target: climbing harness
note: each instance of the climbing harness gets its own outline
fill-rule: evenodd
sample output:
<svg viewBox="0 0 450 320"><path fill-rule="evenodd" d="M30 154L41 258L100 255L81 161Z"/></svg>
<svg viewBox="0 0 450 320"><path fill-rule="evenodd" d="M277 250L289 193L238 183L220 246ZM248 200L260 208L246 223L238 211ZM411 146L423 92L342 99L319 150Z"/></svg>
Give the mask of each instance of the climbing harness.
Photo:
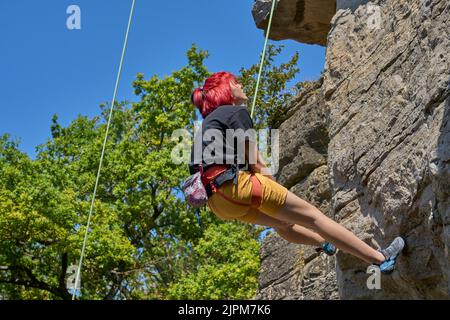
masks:
<svg viewBox="0 0 450 320"><path fill-rule="evenodd" d="M214 165L205 171L202 177L202 181L207 189L209 194L216 193L228 201L238 205L245 206L250 206L255 208L259 208L261 204L262 198L262 188L261 183L254 173L250 174L250 179L252 183L252 195L250 204L238 201L228 196L219 189L219 188L224 182L228 181L232 178L237 179L237 173L235 169L236 166L232 165L229 169L227 165ZM212 190L209 193L209 187Z"/></svg>

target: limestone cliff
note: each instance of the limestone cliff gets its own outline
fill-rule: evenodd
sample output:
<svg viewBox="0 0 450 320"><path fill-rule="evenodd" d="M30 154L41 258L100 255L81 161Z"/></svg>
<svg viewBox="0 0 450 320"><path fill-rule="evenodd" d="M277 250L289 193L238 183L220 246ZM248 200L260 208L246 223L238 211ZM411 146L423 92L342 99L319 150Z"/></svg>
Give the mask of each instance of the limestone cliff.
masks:
<svg viewBox="0 0 450 320"><path fill-rule="evenodd" d="M287 119L280 126L280 170L277 175L277 180L291 191L312 203L326 213L330 213L330 206L331 194L328 182L327 157L328 133L326 119L327 110L320 89L323 82L319 80L299 95L295 100L286 115ZM261 249L262 266L260 272L260 289L257 299L338 299L334 257L328 257L323 252L320 256L312 247L295 244L291 244L274 233L267 237Z"/></svg>
<svg viewBox="0 0 450 320"><path fill-rule="evenodd" d="M261 250L262 262L260 298L336 298L337 292L329 289L336 280L340 299L418 299L429 298L450 299L450 259L448 251L450 244L450 36L450 0L400 0L348 1L338 0L336 4L331 1L323 1L323 12L333 12L325 43L316 28L303 28L301 23L288 22L280 23L276 39L281 39L286 27L285 37L308 43L326 45L326 62L323 78L317 82L315 91L302 93L290 108L289 117L280 124L280 149L281 153L279 181L299 196L311 201L329 215L353 231L365 241L375 247L387 245L398 233L406 238L408 246L393 275L382 277L382 290L369 290L366 286L366 264L344 253L338 253L335 265L319 266L316 277L308 275L308 265L321 258L311 256L302 246L288 244L276 235L269 237ZM281 15L281 8L301 8L303 17L308 17L310 26L323 21L323 16L311 9L314 0L279 0L275 14ZM255 17L268 17L261 8L271 9L261 0L255 3L254 15L257 24L265 25ZM284 261L283 268L275 268L274 261ZM303 261L304 268L298 267L297 261ZM297 275L303 281L293 281ZM292 29L299 32L294 37Z"/></svg>
<svg viewBox="0 0 450 320"><path fill-rule="evenodd" d="M330 29L330 22L336 10L336 0L299 0L297 1L278 1L276 12L273 18L270 35L270 38L274 40L293 39L304 43L325 45L327 36ZM255 22L258 28L266 29L268 22L268 15L270 12L272 0L261 0L254 3L253 14Z"/></svg>

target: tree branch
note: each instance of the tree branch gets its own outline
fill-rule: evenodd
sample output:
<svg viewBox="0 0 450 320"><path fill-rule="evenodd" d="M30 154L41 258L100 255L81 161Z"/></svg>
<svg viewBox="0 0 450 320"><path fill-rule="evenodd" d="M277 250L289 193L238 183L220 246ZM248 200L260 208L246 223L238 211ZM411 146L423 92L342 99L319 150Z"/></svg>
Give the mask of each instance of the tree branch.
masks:
<svg viewBox="0 0 450 320"><path fill-rule="evenodd" d="M61 261L61 269L59 277L59 289L61 293L66 292L65 279L66 274L68 265L68 256L67 252L65 252L62 254Z"/></svg>
<svg viewBox="0 0 450 320"><path fill-rule="evenodd" d="M0 283L7 283L17 285L22 285L27 287L34 288L42 290L47 291L65 300L70 300L71 296L67 291L62 292L57 288L53 287L42 281L38 280L29 268L23 266L19 266L0 266L0 271L11 271L11 277L8 279L0 279ZM24 273L26 276L25 278Z"/></svg>

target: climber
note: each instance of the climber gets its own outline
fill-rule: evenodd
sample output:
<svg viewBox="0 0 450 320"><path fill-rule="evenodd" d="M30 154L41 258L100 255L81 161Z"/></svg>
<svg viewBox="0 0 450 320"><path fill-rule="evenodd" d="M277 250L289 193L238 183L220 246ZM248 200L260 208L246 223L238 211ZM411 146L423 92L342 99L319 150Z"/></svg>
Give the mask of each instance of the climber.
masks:
<svg viewBox="0 0 450 320"><path fill-rule="evenodd" d="M224 159L216 162L208 161L205 150L211 142L203 136L194 138L189 166L190 173L194 174L199 170L202 174L202 182L208 194L207 205L218 218L224 220L237 220L247 223L262 225L274 228L280 236L290 242L314 246L332 256L336 251L336 247L357 257L368 263L378 265L382 273L391 273L394 269L397 258L404 246L404 240L400 237L395 238L389 246L382 250L374 249L358 238L351 232L322 213L319 209L298 197L283 186L277 183L272 175L261 175L262 169L268 169L256 147L256 138L250 135L241 140L246 155L239 162L234 140L226 140L226 130L242 130L246 132L253 131L253 122L245 105L248 99L236 77L228 72L218 72L207 78L202 88L196 88L191 96L191 101L199 110L204 120L201 127L202 135L211 128L222 133L224 148L214 149L214 159ZM200 150L202 154L194 156L195 150Z"/></svg>

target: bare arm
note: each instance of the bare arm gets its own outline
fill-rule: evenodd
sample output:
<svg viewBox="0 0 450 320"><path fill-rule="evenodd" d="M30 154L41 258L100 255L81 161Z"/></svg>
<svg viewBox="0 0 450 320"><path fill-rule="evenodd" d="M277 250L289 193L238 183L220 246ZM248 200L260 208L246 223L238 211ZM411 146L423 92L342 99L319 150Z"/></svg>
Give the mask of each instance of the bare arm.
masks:
<svg viewBox="0 0 450 320"><path fill-rule="evenodd" d="M261 169L266 168L267 168L267 166L264 162L254 142L245 141L245 158L249 164L250 168L251 171L254 172L261 173ZM269 178L275 181L276 181L274 177L272 175L268 175ZM250 159L249 155L254 155L251 157L252 161L252 162L248 159ZM256 159L256 163L254 163L254 159Z"/></svg>

